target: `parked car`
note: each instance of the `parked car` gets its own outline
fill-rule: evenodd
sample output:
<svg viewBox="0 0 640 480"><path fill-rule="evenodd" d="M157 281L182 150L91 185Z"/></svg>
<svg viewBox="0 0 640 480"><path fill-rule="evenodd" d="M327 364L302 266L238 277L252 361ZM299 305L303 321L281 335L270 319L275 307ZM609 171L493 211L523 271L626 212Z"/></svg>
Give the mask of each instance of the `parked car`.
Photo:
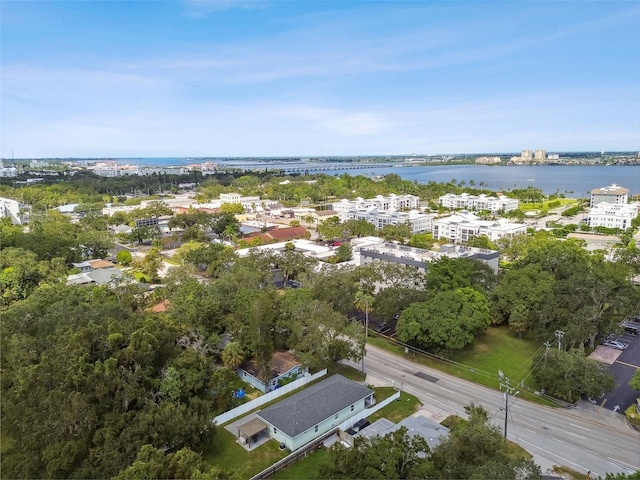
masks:
<svg viewBox="0 0 640 480"><path fill-rule="evenodd" d="M352 427L347 430L348 435L354 435L370 425L370 422L365 418L363 418L355 423Z"/></svg>
<svg viewBox="0 0 640 480"><path fill-rule="evenodd" d="M625 346L621 346L624 345L618 342L611 341L607 341L602 344L602 345L606 347L612 348L620 350L624 350Z"/></svg>
<svg viewBox="0 0 640 480"><path fill-rule="evenodd" d="M380 322L375 328L376 333L380 333L387 329L388 327L387 323L383 321L384 322Z"/></svg>
<svg viewBox="0 0 640 480"><path fill-rule="evenodd" d="M609 342L614 344L617 345L620 349L624 349L628 347L628 344L623 342L619 340L610 340Z"/></svg>

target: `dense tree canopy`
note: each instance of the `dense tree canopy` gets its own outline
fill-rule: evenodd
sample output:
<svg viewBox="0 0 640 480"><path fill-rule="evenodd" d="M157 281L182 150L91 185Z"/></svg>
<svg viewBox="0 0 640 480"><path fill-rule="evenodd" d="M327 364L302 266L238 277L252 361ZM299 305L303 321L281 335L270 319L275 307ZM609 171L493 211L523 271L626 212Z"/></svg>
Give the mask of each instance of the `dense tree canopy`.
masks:
<svg viewBox="0 0 640 480"><path fill-rule="evenodd" d="M486 329L490 323L488 303L484 295L468 287L438 293L424 302L414 303L404 310L400 316L396 329L398 337L401 341L411 343L422 348L432 349L443 354L447 354L453 350L458 350L472 343L476 335Z"/></svg>
<svg viewBox="0 0 640 480"><path fill-rule="evenodd" d="M14 478L58 477L105 478L114 476L133 461L142 446L148 444L160 449L196 448L210 440L214 430L210 420L215 412L215 395L231 395L219 390L209 357L189 348L180 348L176 342L184 330L161 320L148 318L144 310L128 308L138 302L123 302L116 292L97 287L88 289L56 285L39 287L27 300L14 304L3 312L2 362L3 430L14 440L14 448L3 454L3 475Z"/></svg>
<svg viewBox="0 0 640 480"><path fill-rule="evenodd" d="M556 329L565 331L565 345L581 348L586 345L593 348L598 335L606 335L613 331L619 322L640 307L640 291L629 282L632 271L629 266L621 263L607 261L600 253L586 251L580 243L571 240L561 241L546 236L536 236L520 243L522 250L508 272L502 276L494 294L493 314L496 321L508 321L512 329L521 335L532 330L541 341L550 337Z"/></svg>
<svg viewBox="0 0 640 480"><path fill-rule="evenodd" d="M570 402L574 402L580 399L581 393L595 398L600 397L602 393L613 390L615 386L615 381L604 366L596 361L585 357L583 353L575 350L569 351L551 349L546 352L541 352L534 361L533 376L539 388L543 389L550 395Z"/></svg>

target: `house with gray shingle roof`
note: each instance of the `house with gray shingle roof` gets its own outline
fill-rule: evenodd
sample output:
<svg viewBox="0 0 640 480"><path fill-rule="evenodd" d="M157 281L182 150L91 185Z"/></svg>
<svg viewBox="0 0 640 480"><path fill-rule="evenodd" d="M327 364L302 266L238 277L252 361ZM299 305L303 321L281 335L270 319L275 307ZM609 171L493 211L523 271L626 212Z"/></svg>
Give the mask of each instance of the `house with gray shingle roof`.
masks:
<svg viewBox="0 0 640 480"><path fill-rule="evenodd" d="M257 412L257 416L267 425L270 437L286 445L289 450L294 451L318 437L336 427L349 418L374 404L373 390L339 375L333 376L299 392L261 411Z"/></svg>

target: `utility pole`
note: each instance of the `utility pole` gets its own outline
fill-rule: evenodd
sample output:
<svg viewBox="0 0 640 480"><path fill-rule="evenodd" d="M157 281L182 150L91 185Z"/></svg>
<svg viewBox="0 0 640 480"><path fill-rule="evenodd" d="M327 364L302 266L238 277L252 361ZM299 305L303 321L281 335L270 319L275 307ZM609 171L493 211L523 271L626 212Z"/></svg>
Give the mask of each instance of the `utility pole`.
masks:
<svg viewBox="0 0 640 480"><path fill-rule="evenodd" d="M505 441L507 438L508 412L509 399L509 395L515 396L520 392L516 391L514 394L515 388L510 385L510 379L504 375L500 369L498 373L500 389L504 388L505 409L504 430L504 435Z"/></svg>
<svg viewBox="0 0 640 480"><path fill-rule="evenodd" d="M565 332L560 330L556 330L554 334L558 341L558 350L561 350L561 345L562 339L565 333Z"/></svg>
<svg viewBox="0 0 640 480"><path fill-rule="evenodd" d="M550 347L550 343L548 341L544 343L545 349L544 361L544 365L546 368L547 354L548 352Z"/></svg>

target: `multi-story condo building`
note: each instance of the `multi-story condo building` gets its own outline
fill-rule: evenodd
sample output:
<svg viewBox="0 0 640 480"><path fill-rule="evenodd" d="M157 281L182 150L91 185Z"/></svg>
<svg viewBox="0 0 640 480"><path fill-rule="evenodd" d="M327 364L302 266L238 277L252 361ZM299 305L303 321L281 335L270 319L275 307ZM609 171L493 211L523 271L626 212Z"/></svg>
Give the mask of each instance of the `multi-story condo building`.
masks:
<svg viewBox="0 0 640 480"><path fill-rule="evenodd" d="M590 209L589 213L586 220L588 226L592 228L599 226L624 230L630 227L633 219L639 215L639 204L613 204L606 202L601 202Z"/></svg>
<svg viewBox="0 0 640 480"><path fill-rule="evenodd" d="M457 243L464 242L475 236L486 235L491 241L495 241L503 237L511 237L518 234L526 233L527 229L526 225L511 222L505 219L499 219L494 221L488 220L482 220L475 215L469 212L464 211L451 216L434 220L432 228L434 239L446 239L453 243Z"/></svg>
<svg viewBox="0 0 640 480"><path fill-rule="evenodd" d="M0 177L16 177L17 175L17 168L14 166L9 167L5 167L2 160L0 160Z"/></svg>
<svg viewBox="0 0 640 480"><path fill-rule="evenodd" d="M480 157L475 160L475 163L478 164L488 165L499 164L501 163L501 158L497 156L491 157L483 156L485 157Z"/></svg>
<svg viewBox="0 0 640 480"><path fill-rule="evenodd" d="M0 197L0 218L9 217L14 225L20 225L26 222L27 216L21 212L26 208L30 208L25 205L19 204L21 203L17 201L9 198Z"/></svg>
<svg viewBox="0 0 640 480"><path fill-rule="evenodd" d="M378 195L374 198L366 199L359 197L354 200L350 200L344 199L338 202L332 204L332 209L337 212L340 221L345 221L349 219L348 213L352 210L361 210L371 208L375 208L379 210L393 210L395 211L417 209L419 206L419 197L412 195L401 195L391 194L387 196Z"/></svg>
<svg viewBox="0 0 640 480"><path fill-rule="evenodd" d="M539 149L535 151L534 156L535 161L539 162L543 162L547 160L547 158L546 151L543 149Z"/></svg>
<svg viewBox="0 0 640 480"><path fill-rule="evenodd" d="M612 184L612 185L591 190L590 207L593 207L603 202L620 205L628 203L628 189L617 185L618 184Z"/></svg>
<svg viewBox="0 0 640 480"><path fill-rule="evenodd" d="M219 204L225 203L236 204L241 204L245 211L245 212L252 213L261 212L265 207L278 204L278 201L265 199L261 199L259 196L244 197L237 193L222 193L219 197Z"/></svg>
<svg viewBox="0 0 640 480"><path fill-rule="evenodd" d="M503 195L497 197L493 197L482 194L477 196L465 193L458 195L452 193L448 193L439 198L439 204L444 207L455 209L459 208L477 210L488 210L492 212L496 212L500 211L507 212L515 210L519 208L519 200L509 198Z"/></svg>
<svg viewBox="0 0 640 480"><path fill-rule="evenodd" d="M409 224L412 234L430 232L432 225L432 216L413 210L409 212L387 211L381 211L374 207L369 209L353 210L348 211L346 220L364 220L372 224L379 230L390 224L395 225L405 223Z"/></svg>

